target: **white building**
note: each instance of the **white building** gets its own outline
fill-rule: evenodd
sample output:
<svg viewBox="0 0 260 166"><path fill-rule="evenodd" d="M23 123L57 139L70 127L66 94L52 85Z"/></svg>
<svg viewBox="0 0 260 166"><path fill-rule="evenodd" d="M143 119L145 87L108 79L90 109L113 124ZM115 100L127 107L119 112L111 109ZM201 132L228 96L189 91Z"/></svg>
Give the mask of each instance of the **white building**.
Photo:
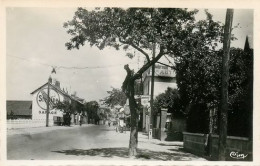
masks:
<svg viewBox="0 0 260 166"><path fill-rule="evenodd" d="M153 98L155 99L156 96L160 94L165 92L165 90L169 87L175 89L177 89L176 76L176 74L174 70L170 67L159 64L155 64L154 83L154 93ZM144 72L142 77L143 81L143 95L141 96L141 100L142 104L144 107L142 115L142 127L145 132L148 132L150 121L149 113L151 109L150 106L151 89L152 83L152 67L149 68L149 69ZM168 64L166 65L170 65L172 64Z"/></svg>
<svg viewBox="0 0 260 166"><path fill-rule="evenodd" d="M72 95L72 96L60 88L60 82L55 80L50 79L49 90L49 95L50 99L49 100L49 120L50 126L60 122L63 121L63 114L64 114L61 110L57 109L54 108L54 105L59 102L68 101L71 103L75 103L81 106L82 105L83 107L83 99L77 97ZM48 93L48 83L45 83L45 84L35 90L31 93L32 95L32 120L40 120L38 121L46 120L47 105ZM79 117L79 113L83 110L76 110L81 108L75 106L73 111L74 113L71 118L71 122L77 125L80 118Z"/></svg>

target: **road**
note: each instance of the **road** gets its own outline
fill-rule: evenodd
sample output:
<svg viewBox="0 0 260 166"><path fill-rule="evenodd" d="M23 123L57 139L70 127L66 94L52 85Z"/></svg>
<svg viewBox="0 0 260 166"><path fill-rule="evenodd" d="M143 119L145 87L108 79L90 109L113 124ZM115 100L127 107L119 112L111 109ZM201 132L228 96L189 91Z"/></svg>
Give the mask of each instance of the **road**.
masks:
<svg viewBox="0 0 260 166"><path fill-rule="evenodd" d="M102 125L84 125L86 126L68 127L62 126L54 130L45 130L40 133L40 127L38 132L21 132L17 134L7 134L7 159L10 160L90 160L124 160L129 159L127 153L129 141L129 132L121 133L116 132L113 127L110 127ZM184 160L188 161L193 160L206 160L204 159L186 152L182 151L182 142L161 142L158 140L148 140L146 135L139 133L139 146L138 152L140 155L133 160Z"/></svg>

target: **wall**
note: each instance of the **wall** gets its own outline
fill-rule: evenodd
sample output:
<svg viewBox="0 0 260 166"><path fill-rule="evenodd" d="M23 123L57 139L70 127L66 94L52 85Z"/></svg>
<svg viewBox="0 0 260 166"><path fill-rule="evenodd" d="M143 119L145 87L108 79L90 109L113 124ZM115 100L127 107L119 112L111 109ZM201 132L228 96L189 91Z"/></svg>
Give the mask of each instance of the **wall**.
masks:
<svg viewBox="0 0 260 166"><path fill-rule="evenodd" d="M42 119L46 119L46 110L47 108L46 103L43 98L43 94L39 91L35 93L34 93L32 97L32 119L35 120ZM61 103L64 99L64 96L56 91L50 88L50 97L53 101L54 102L61 101ZM51 107L50 108L49 119L52 120L53 120L53 116L63 117L63 113L60 110L54 109ZM47 95L47 86L43 88L43 90Z"/></svg>
<svg viewBox="0 0 260 166"><path fill-rule="evenodd" d="M176 82L159 82L155 81L154 86L154 96L158 96L159 94L164 93L167 88L169 87L174 89L176 88L177 90L177 86Z"/></svg>
<svg viewBox="0 0 260 166"><path fill-rule="evenodd" d="M186 131L186 119L182 118L174 118L171 122L171 131L182 131L180 132Z"/></svg>
<svg viewBox="0 0 260 166"><path fill-rule="evenodd" d="M183 136L184 148L185 150L194 154L202 156L203 155L205 155L205 138L204 134L192 133L183 132Z"/></svg>
<svg viewBox="0 0 260 166"><path fill-rule="evenodd" d="M184 138L184 149L189 152L199 155L203 156L207 155L211 160L217 160L218 156L218 135L212 135L212 137L208 137L209 138L208 142L208 146L206 147L207 143L206 142L207 138L206 134L201 134L193 133L183 132ZM252 141L251 141L247 138L241 137L237 137L229 136L227 137L226 156L226 160L229 161L252 161L252 155L253 157L252 150ZM241 159L236 159L234 158L234 154L242 154L247 155L244 159L240 158Z"/></svg>
<svg viewBox="0 0 260 166"><path fill-rule="evenodd" d="M167 88L170 87L174 89L175 88L177 88L176 78L159 77L155 77L154 82L154 96L156 96L160 94L160 93L164 93ZM146 77L143 83L143 92L144 90L143 94L146 95L150 95L151 93L151 77L147 77L147 79Z"/></svg>
<svg viewBox="0 0 260 166"><path fill-rule="evenodd" d="M182 132L186 131L186 119L184 118L173 118L171 122L170 121L170 126L168 130L167 135L166 141L183 141L183 136Z"/></svg>
<svg viewBox="0 0 260 166"><path fill-rule="evenodd" d="M7 120L7 129L11 129L24 128L39 127L43 127L46 126L46 119L36 119L32 120L20 119L17 119L13 120ZM49 126L54 126L54 124L53 120L49 120Z"/></svg>
<svg viewBox="0 0 260 166"><path fill-rule="evenodd" d="M230 157L230 153L233 152L237 152L247 154L249 155L243 160L250 161L252 160L252 141L249 141L249 139L244 137L240 137L228 136L227 141L227 146L226 150L227 154L226 153L226 158L233 161L233 160L237 161L237 159L234 159ZM213 161L214 160L216 160L218 156L218 143L219 139L218 135L212 135L212 140L211 138L212 143L210 145L210 149Z"/></svg>

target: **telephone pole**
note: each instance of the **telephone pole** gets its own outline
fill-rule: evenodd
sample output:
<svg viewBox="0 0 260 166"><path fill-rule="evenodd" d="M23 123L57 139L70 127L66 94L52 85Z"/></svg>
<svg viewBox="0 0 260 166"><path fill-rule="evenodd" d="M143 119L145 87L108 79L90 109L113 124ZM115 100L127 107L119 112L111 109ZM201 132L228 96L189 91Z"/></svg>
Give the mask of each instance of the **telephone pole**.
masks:
<svg viewBox="0 0 260 166"><path fill-rule="evenodd" d="M46 117L46 127L50 126L49 125L49 110L50 96L49 98L50 94L49 95L50 92L50 88L51 78L50 76L48 80L47 91L47 101L46 105L47 103Z"/></svg>
<svg viewBox="0 0 260 166"><path fill-rule="evenodd" d="M233 16L233 9L227 9L226 16L224 34L223 50L224 52L222 60L222 72L221 91L220 113L219 122L219 139L218 150L219 154L218 158L223 161L225 160L226 150L227 127L228 104L228 95L229 75L229 64L230 54L229 56L230 50L230 45L231 35Z"/></svg>
<svg viewBox="0 0 260 166"><path fill-rule="evenodd" d="M150 106L151 109L150 114L150 118L149 133L149 139L153 138L152 137L152 131L151 131L153 128L153 114L154 110L153 103L154 97L153 99L154 95L154 78L155 68L155 64L153 64L152 67L151 83L151 91ZM154 41L153 46L152 60L153 58L154 60L155 54L156 44Z"/></svg>

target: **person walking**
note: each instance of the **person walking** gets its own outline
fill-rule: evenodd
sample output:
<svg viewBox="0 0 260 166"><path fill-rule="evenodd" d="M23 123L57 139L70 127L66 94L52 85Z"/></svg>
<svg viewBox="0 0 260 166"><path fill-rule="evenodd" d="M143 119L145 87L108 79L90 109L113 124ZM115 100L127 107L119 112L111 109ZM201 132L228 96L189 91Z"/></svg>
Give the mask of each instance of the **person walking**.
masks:
<svg viewBox="0 0 260 166"><path fill-rule="evenodd" d="M82 124L82 115L80 115L79 118L79 123L81 127Z"/></svg>

